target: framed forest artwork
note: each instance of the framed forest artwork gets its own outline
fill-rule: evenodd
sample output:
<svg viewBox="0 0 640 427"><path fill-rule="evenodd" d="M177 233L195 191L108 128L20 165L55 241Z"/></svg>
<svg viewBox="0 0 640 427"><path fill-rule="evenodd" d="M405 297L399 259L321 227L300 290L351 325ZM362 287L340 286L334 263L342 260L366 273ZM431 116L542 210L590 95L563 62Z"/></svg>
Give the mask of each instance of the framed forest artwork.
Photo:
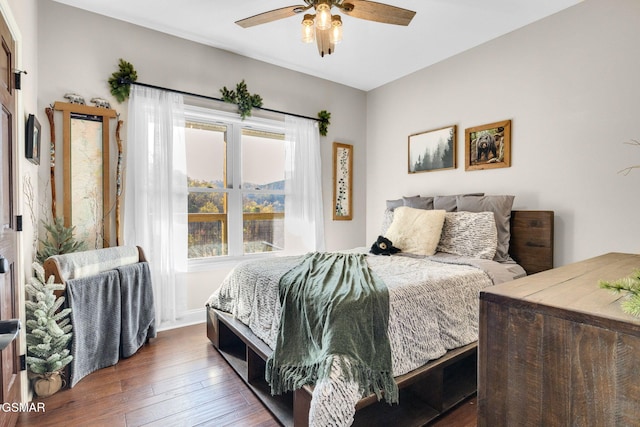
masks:
<svg viewBox="0 0 640 427"><path fill-rule="evenodd" d="M333 220L351 220L353 206L352 202L353 168L353 146L346 144L335 142L333 144Z"/></svg>
<svg viewBox="0 0 640 427"><path fill-rule="evenodd" d="M428 172L437 170L456 169L456 125L450 126L423 132L409 135L408 140L408 173Z"/></svg>

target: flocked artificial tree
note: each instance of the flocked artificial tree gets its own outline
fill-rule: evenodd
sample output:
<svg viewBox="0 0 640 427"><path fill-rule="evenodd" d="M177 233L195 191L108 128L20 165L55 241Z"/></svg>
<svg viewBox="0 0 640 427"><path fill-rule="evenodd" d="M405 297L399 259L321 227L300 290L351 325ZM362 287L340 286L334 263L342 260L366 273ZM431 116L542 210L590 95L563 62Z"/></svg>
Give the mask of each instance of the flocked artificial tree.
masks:
<svg viewBox="0 0 640 427"><path fill-rule="evenodd" d="M27 365L34 380L34 389L39 396L45 397L54 393L60 389L62 382L60 374L63 368L70 363L73 358L68 348L72 335L69 315L72 309L66 308L58 311L64 302L64 297L56 297L54 291L64 289L63 285L54 283L54 279L52 275L45 283L43 267L37 263L33 263L35 275L26 287L26 291L29 298L26 302L26 317Z"/></svg>

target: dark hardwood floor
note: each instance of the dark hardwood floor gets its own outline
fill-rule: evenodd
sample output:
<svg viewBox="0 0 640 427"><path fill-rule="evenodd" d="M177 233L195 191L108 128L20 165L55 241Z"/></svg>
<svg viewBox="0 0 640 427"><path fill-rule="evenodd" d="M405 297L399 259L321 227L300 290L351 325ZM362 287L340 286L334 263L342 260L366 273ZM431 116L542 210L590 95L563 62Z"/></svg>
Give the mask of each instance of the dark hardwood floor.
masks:
<svg viewBox="0 0 640 427"><path fill-rule="evenodd" d="M131 358L120 361L117 365L99 370L84 378L72 389L65 389L50 397L41 400L45 405L45 413L21 413L17 426L107 426L111 427L124 426L213 426L266 427L279 425L211 345L206 336L206 326L201 324L162 332ZM464 403L431 426L476 427L476 402L474 398Z"/></svg>

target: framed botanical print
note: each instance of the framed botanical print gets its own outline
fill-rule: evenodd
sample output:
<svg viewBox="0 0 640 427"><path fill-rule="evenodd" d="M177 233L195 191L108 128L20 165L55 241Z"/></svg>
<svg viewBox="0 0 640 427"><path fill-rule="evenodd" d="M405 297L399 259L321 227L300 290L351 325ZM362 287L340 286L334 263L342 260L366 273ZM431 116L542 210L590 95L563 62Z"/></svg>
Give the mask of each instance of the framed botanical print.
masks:
<svg viewBox="0 0 640 427"><path fill-rule="evenodd" d="M352 202L353 160L353 146L346 144L335 142L333 144L333 220L351 220L353 206Z"/></svg>

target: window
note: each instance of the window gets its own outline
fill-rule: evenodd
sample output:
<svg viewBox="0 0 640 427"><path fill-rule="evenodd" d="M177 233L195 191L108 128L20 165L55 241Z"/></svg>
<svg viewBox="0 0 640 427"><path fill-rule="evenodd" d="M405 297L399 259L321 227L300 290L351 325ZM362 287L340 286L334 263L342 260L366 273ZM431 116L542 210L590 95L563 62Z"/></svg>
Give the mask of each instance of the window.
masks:
<svg viewBox="0 0 640 427"><path fill-rule="evenodd" d="M189 195L188 200L188 258L227 257L284 250L284 182L285 148L283 123L262 120L250 119L242 121L218 112L192 107L186 110L186 128L185 133Z"/></svg>

